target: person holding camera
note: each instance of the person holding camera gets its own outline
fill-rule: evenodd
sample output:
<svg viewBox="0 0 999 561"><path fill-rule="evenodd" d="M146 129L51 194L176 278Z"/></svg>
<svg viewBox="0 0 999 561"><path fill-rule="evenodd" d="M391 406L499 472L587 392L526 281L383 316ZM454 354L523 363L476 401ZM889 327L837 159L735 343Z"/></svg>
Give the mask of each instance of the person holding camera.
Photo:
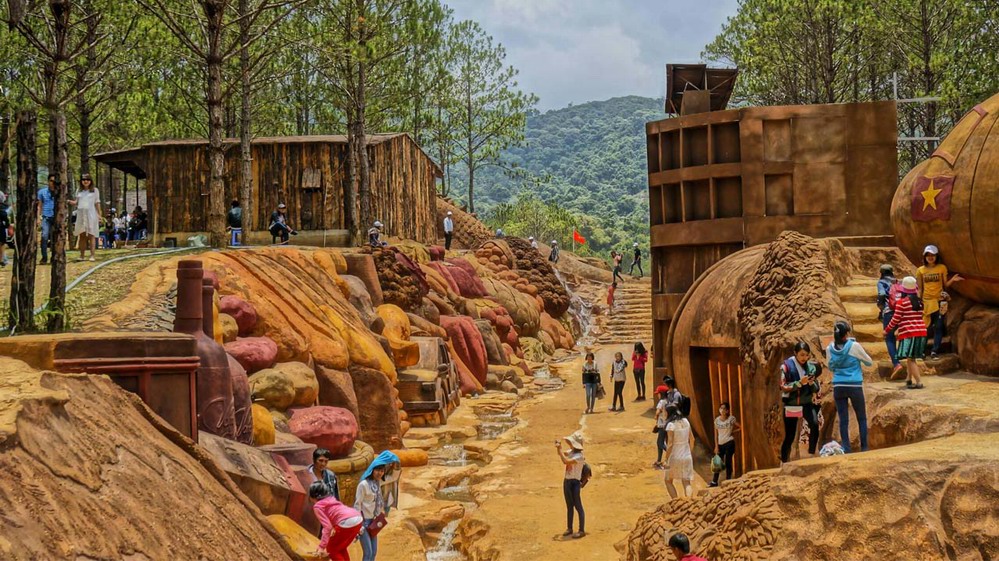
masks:
<svg viewBox="0 0 999 561"><path fill-rule="evenodd" d="M784 437L781 449L781 462L789 461L791 449L796 435L799 418L804 420L808 428L809 455L815 455L818 439L818 407L813 402L820 389L818 378L821 373L821 365L811 360L811 351L808 343L801 341L794 346L794 354L783 362L780 368L780 384L784 414Z"/></svg>
<svg viewBox="0 0 999 561"><path fill-rule="evenodd" d="M555 440L555 448L564 466L563 491L567 510L567 530L561 535L565 538L570 536L574 539L585 537L585 516L581 499L581 490L583 486L585 459L583 453L583 446L581 438L575 434L562 438L569 446L571 450L563 451L561 440ZM579 514L579 531L573 534L574 512Z"/></svg>
<svg viewBox="0 0 999 561"><path fill-rule="evenodd" d="M850 337L851 329L846 321L837 321L834 326L834 340L827 348L828 364L833 373L832 385L839 423L841 445L846 453L851 453L849 433L849 406L852 405L858 422L861 450L868 451L868 432L865 397L863 387L863 373L861 365L872 366L873 361L866 351L854 338Z"/></svg>

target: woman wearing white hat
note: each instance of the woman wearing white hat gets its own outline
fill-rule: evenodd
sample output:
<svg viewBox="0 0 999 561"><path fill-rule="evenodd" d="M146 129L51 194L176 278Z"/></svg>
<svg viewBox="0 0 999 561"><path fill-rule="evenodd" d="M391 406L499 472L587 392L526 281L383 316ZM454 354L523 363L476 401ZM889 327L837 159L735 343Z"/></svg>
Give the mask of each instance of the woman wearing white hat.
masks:
<svg viewBox="0 0 999 561"><path fill-rule="evenodd" d="M902 296L896 301L894 313L890 322L885 328L886 335L897 328L896 337L898 341L897 358L905 361L907 372L906 386L910 389L922 389L920 368L916 361L924 356L927 337L927 331L923 316L923 304L918 294L918 287L916 278L909 276L903 279L901 288Z"/></svg>
<svg viewBox="0 0 999 561"><path fill-rule="evenodd" d="M582 480L585 463L581 436L571 435L565 437L561 440L556 440L555 444L556 450L564 466L563 492L567 510L567 530L563 533L563 537L582 538L585 534L585 516L581 499ZM573 524L575 511L579 516L579 531L573 534ZM564 451L562 447L562 440L569 445L570 450Z"/></svg>
<svg viewBox="0 0 999 561"><path fill-rule="evenodd" d="M919 267L915 277L919 286L919 293L922 299L924 320L929 328L933 333L933 344L931 352L931 358L936 358L941 348L944 329L944 320L940 302L945 299L944 290L955 282L959 282L963 279L960 275L956 274L948 279L948 269L943 263L937 246L931 244L926 246L923 253L923 266Z"/></svg>

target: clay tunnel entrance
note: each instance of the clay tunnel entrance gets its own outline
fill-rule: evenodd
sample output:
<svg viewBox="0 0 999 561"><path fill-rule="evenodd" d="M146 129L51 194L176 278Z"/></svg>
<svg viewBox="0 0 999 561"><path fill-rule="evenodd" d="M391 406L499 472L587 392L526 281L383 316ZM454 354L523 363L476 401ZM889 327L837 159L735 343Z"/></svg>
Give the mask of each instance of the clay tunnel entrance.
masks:
<svg viewBox="0 0 999 561"><path fill-rule="evenodd" d="M698 415L711 434L713 447L714 421L721 402L728 402L731 406L731 413L744 424L743 374L744 370L738 348L718 348L690 347L690 363L694 395L701 396L711 395L711 401L700 399L694 401L691 415ZM733 469L733 476L742 475L746 470L746 454L745 429L735 434L737 446Z"/></svg>

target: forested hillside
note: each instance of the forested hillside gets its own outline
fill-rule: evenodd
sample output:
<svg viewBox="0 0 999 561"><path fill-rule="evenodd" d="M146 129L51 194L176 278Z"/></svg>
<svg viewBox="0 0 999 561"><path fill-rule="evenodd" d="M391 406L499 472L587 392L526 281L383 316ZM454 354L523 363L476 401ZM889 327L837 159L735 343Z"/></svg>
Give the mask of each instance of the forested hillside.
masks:
<svg viewBox="0 0 999 561"><path fill-rule="evenodd" d="M498 205L515 201L522 192L533 192L542 200L573 212L580 220L580 231L587 239L591 250L601 252L611 249L628 250L636 240L647 252L648 244L648 210L645 135L644 123L665 117L660 100L635 96L628 96L578 105L528 116L526 134L527 146L507 149L502 160L522 173L509 173L495 167L485 169L476 179L476 204L488 218ZM507 216L498 224L517 234L516 216ZM454 186L455 196L468 196L456 182ZM569 243L571 230L559 237L561 243Z"/></svg>

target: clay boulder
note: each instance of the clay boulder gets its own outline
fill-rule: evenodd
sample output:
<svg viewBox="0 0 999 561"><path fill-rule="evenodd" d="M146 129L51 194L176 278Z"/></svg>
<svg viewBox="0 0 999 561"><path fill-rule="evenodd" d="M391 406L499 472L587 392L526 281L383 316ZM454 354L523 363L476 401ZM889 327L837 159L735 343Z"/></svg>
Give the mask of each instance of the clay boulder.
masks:
<svg viewBox="0 0 999 561"><path fill-rule="evenodd" d="M317 368L317 378L319 386L319 405L344 408L352 412L359 421L360 419L359 404L354 389L350 374L346 372L327 368L321 366Z"/></svg>
<svg viewBox="0 0 999 561"><path fill-rule="evenodd" d="M315 404L319 391L319 385L314 369L305 364L300 362L287 362L285 363L279 363L274 366L274 370L281 372L292 384L296 393L291 406L310 406Z"/></svg>
<svg viewBox="0 0 999 561"><path fill-rule="evenodd" d="M239 362L247 372L251 374L272 366L276 361L278 354L278 345L268 337L249 337L240 338L233 342L224 345L225 350Z"/></svg>
<svg viewBox="0 0 999 561"><path fill-rule="evenodd" d="M288 424L292 433L303 441L330 450L334 458L346 457L351 451L359 433L358 423L353 414L347 409L327 406L316 406L293 410L291 417Z"/></svg>
<svg viewBox="0 0 999 561"><path fill-rule="evenodd" d="M278 370L269 368L260 371L250 376L248 381L251 394L255 403L259 403L268 409L279 412L287 409L295 403L296 393L295 384L285 373Z"/></svg>
<svg viewBox="0 0 999 561"><path fill-rule="evenodd" d="M360 408L359 424L361 440L371 445L378 452L399 446L401 442L401 431L397 398L398 393L387 376L380 371L351 364L349 373L358 402L364 406Z"/></svg>
<svg viewBox="0 0 999 561"><path fill-rule="evenodd" d="M239 335L244 337L250 335L256 326L258 319L258 315L253 305L246 301L236 296L222 296L218 303L219 311L230 316L236 320Z"/></svg>
<svg viewBox="0 0 999 561"><path fill-rule="evenodd" d="M446 331L458 357L468 368L479 384L485 384L488 364L488 357L483 337L473 319L466 316L441 316L442 326Z"/></svg>

